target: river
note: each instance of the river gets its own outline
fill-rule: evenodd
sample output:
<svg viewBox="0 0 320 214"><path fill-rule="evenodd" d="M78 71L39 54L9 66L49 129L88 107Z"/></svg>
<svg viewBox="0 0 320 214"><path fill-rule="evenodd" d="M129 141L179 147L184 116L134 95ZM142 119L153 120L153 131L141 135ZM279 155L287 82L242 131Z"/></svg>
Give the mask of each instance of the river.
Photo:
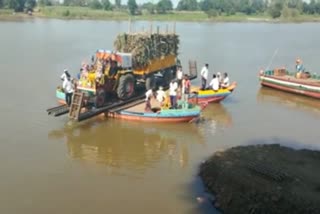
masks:
<svg viewBox="0 0 320 214"><path fill-rule="evenodd" d="M216 151L239 145L263 143L279 143L297 148L320 149L318 131L320 115L319 102L266 89L261 89L258 80L258 71L263 67L286 66L293 70L296 57L301 57L306 68L313 72L319 71L320 36L320 28L318 23L290 24L246 23L196 23L182 22L176 24L176 30L181 39L180 58L186 71L188 59L197 59L199 70L204 63L209 63L209 72L228 72L231 80L237 81L238 86L232 95L220 104L213 104L207 107L203 114L204 121L197 124L148 124L109 120L99 117L79 124L69 123L67 117L52 118L46 114L45 109L56 105L55 89L61 82L59 78L64 68L68 68L72 75L77 74L81 62L89 57L98 49L112 47L112 41L118 33L128 30L128 22L98 21L72 21L37 19L24 21L0 22L0 70L1 74L0 87L2 93L0 107L0 167L1 171L0 188L0 213L12 214L73 213L82 214L117 213L168 213L172 214L217 213L208 202L200 203L197 197L204 197L202 185L197 176L199 164ZM131 31L137 31L149 28L149 22L134 22ZM152 23L164 31L167 23ZM195 80L193 84L199 84L199 80Z"/></svg>

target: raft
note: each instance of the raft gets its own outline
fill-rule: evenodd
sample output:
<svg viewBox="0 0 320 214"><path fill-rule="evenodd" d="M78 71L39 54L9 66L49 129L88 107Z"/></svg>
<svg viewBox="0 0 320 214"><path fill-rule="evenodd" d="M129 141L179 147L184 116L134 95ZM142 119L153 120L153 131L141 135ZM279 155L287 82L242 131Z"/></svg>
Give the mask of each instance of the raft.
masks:
<svg viewBox="0 0 320 214"><path fill-rule="evenodd" d="M237 85L237 83L236 82L232 82L232 83L228 88L224 89L219 89L218 91L210 90L212 89L205 90L201 90L200 87L192 86L191 88L191 92L193 93L197 93L198 95L198 103L214 103L212 102L218 103L223 100L233 92Z"/></svg>
<svg viewBox="0 0 320 214"><path fill-rule="evenodd" d="M269 87L274 89L291 93L301 95L318 99L320 99L320 76L314 75L307 76L304 72L301 77L297 78L295 73L289 71L285 69L275 69L273 70L267 70L265 71L261 70L259 74L259 78L261 86Z"/></svg>

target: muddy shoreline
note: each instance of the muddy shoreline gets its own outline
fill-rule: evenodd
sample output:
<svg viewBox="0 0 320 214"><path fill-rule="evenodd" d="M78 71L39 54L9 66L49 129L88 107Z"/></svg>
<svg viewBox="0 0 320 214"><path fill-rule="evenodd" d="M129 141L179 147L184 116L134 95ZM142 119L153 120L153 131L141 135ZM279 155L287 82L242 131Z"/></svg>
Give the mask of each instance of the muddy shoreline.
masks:
<svg viewBox="0 0 320 214"><path fill-rule="evenodd" d="M268 213L278 214L283 213L299 214L306 213L320 213L320 152L308 150L296 150L276 144L266 145L242 146L232 148L222 152L217 152L209 159L200 165L200 174L208 192L214 195L215 201L212 201L214 206L226 214L247 213L257 213L261 214Z"/></svg>

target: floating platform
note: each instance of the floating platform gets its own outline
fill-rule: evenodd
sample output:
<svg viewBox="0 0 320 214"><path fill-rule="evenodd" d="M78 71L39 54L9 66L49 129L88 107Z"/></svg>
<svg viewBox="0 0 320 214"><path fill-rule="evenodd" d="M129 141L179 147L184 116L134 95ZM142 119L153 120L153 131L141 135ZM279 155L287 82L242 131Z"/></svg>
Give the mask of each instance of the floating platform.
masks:
<svg viewBox="0 0 320 214"><path fill-rule="evenodd" d="M176 123L181 122L190 122L199 117L204 106L204 105L200 106L191 104L189 104L187 108L175 109L161 109L159 104L156 100L152 99L151 104L153 111L149 112L145 112L145 102L143 98L138 100L127 104L122 106L117 106L113 108L109 108L104 112L99 110L100 114L104 113L106 117L127 120L135 121L156 122ZM59 90L56 90L56 96L60 104L65 104L65 93ZM80 116L79 121L87 119Z"/></svg>

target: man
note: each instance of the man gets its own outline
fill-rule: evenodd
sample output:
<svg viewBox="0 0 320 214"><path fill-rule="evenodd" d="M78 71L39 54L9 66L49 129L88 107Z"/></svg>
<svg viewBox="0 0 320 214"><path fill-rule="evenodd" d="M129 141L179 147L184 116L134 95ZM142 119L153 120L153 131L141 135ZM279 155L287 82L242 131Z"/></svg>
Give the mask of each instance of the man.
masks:
<svg viewBox="0 0 320 214"><path fill-rule="evenodd" d="M224 76L224 78L221 85L222 88L227 88L231 85L230 84L229 78L227 73L225 71Z"/></svg>
<svg viewBox="0 0 320 214"><path fill-rule="evenodd" d="M213 75L212 79L213 78L210 83L209 86L210 86L212 90L217 91L219 90L219 81L216 75L214 73Z"/></svg>
<svg viewBox="0 0 320 214"><path fill-rule="evenodd" d="M153 91L154 90L150 89L145 93L146 98L145 99L146 103L145 104L145 112L150 112L152 111L151 104L151 99L153 95Z"/></svg>
<svg viewBox="0 0 320 214"><path fill-rule="evenodd" d="M184 76L184 78L182 82L182 97L184 101L184 107L187 108L188 106L188 101L190 92L191 84L190 79L189 81L189 77L186 73Z"/></svg>
<svg viewBox="0 0 320 214"><path fill-rule="evenodd" d="M62 81L64 81L68 78L71 78L71 75L69 74L67 69L64 69L64 73L62 74L60 78L61 78Z"/></svg>
<svg viewBox="0 0 320 214"><path fill-rule="evenodd" d="M177 81L176 83L173 79L170 84L169 89L170 100L171 108L175 109L176 108L177 96L177 92L178 86Z"/></svg>
<svg viewBox="0 0 320 214"><path fill-rule="evenodd" d="M299 57L296 61L296 71L299 72L303 72L304 70L301 59Z"/></svg>
<svg viewBox="0 0 320 214"><path fill-rule="evenodd" d="M65 93L65 97L67 105L70 107L72 99L72 97L74 90L74 84L72 82L70 77L67 77L65 81L63 83L63 88Z"/></svg>
<svg viewBox="0 0 320 214"><path fill-rule="evenodd" d="M163 107L165 99L166 99L166 94L163 90L163 88L164 87L160 86L158 92L157 90L157 94L156 98L158 102L159 102L161 107Z"/></svg>
<svg viewBox="0 0 320 214"><path fill-rule="evenodd" d="M179 66L176 74L177 76L178 83L178 87L181 88L182 84L183 74L182 68L183 67Z"/></svg>
<svg viewBox="0 0 320 214"><path fill-rule="evenodd" d="M202 90L205 90L206 89L206 85L208 76L208 66L210 65L206 64L205 65L202 69L201 72Z"/></svg>

